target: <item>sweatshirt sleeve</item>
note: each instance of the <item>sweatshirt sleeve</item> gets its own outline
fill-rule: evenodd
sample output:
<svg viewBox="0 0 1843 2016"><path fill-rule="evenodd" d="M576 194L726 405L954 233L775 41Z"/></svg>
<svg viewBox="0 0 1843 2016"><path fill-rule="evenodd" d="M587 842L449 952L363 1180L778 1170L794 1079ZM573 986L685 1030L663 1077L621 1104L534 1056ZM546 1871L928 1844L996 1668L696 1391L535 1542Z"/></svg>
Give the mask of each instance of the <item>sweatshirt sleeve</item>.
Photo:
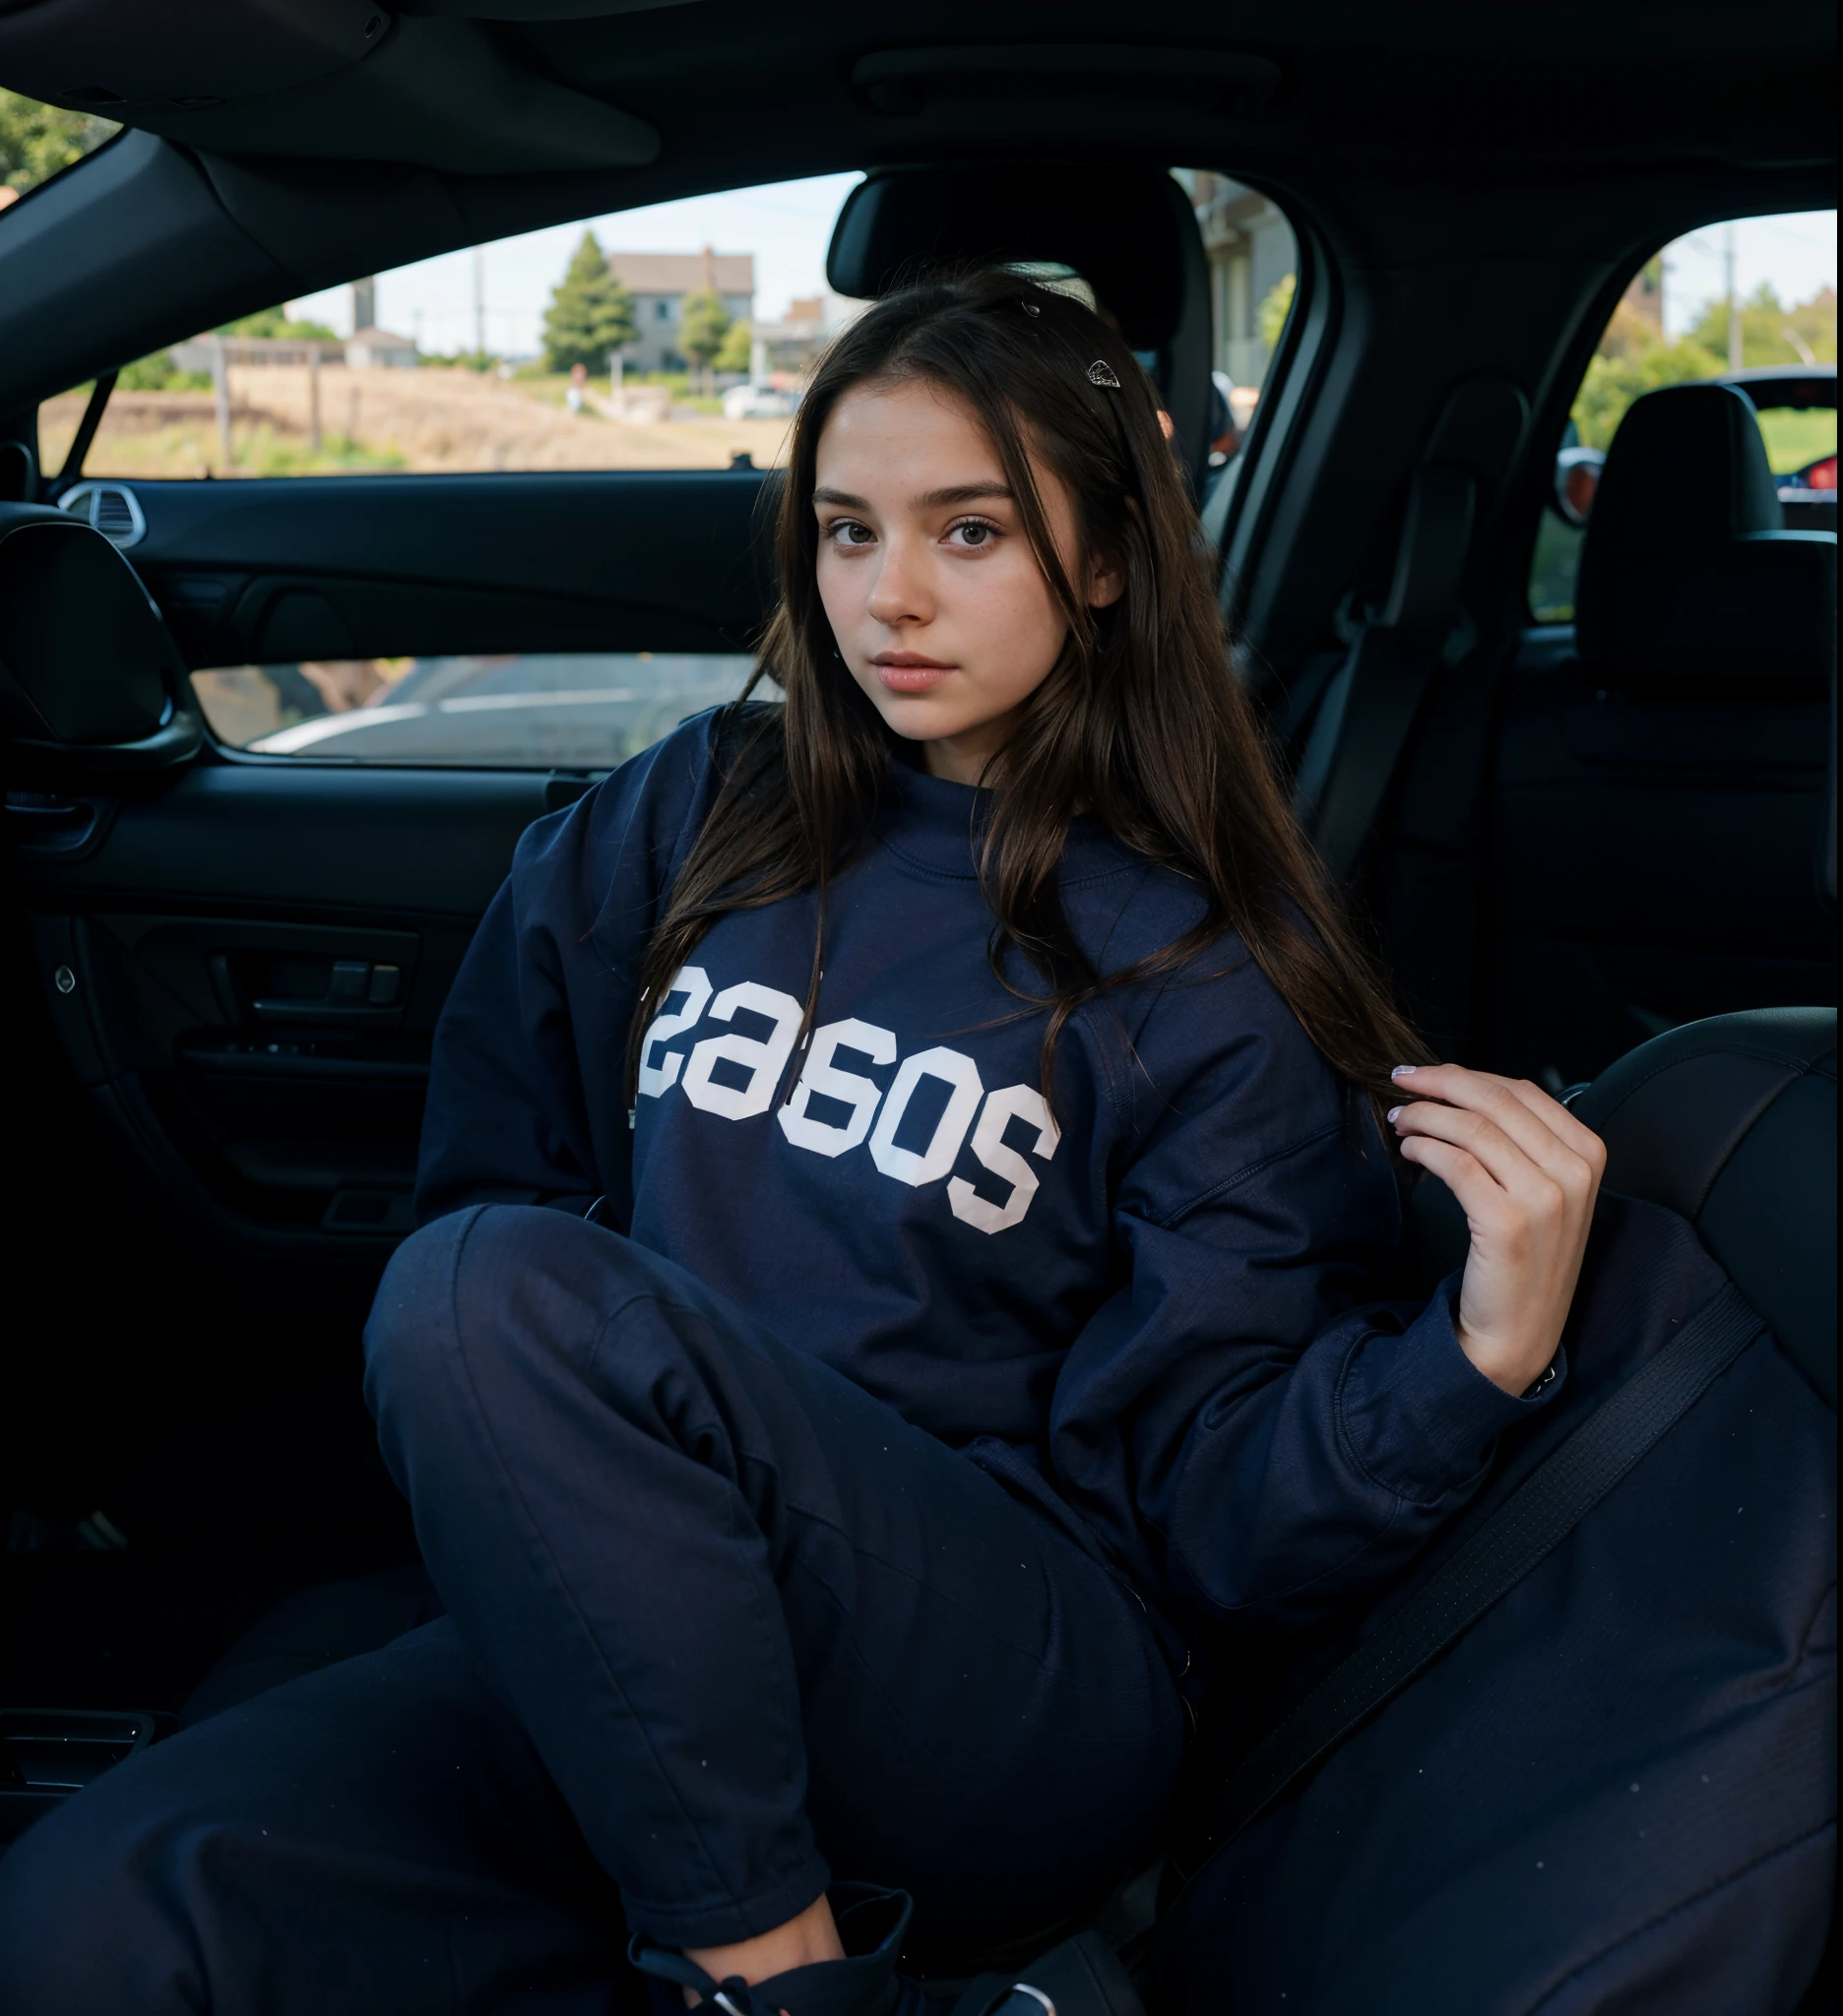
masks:
<svg viewBox="0 0 1843 2016"><path fill-rule="evenodd" d="M510 875L490 905L463 961L436 1030L417 1171L416 1216L423 1224L474 1203L556 1203L578 1211L605 1196L607 1222L625 1228L631 1214L631 1155L624 1095L625 1048L644 949L688 838L695 833L712 789L711 717L701 715L624 765L573 807L536 822L519 841Z"/></svg>
<svg viewBox="0 0 1843 2016"><path fill-rule="evenodd" d="M1113 1551L1185 1602L1244 1627L1292 1628L1389 1577L1483 1484L1497 1436L1558 1391L1558 1378L1531 1401L1506 1394L1470 1364L1455 1336L1457 1276L1422 1307L1369 1300L1392 1271L1402 1228L1398 1194L1385 1148L1365 1101L1343 1089L1263 981L1265 1015L1170 1093L1117 1187L1113 1230L1128 1278L1084 1327L1062 1366L1053 1403L1050 1459L1058 1487Z"/></svg>

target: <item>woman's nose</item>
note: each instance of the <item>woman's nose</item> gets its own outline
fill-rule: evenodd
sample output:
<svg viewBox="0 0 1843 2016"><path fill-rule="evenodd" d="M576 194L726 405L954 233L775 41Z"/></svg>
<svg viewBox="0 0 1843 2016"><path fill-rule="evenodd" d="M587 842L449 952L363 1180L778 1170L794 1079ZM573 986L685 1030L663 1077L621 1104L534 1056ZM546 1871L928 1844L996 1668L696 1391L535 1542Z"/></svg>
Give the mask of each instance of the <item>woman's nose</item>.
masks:
<svg viewBox="0 0 1843 2016"><path fill-rule="evenodd" d="M926 569L911 541L899 538L886 541L866 607L869 615L878 622L888 625L930 620L933 610Z"/></svg>

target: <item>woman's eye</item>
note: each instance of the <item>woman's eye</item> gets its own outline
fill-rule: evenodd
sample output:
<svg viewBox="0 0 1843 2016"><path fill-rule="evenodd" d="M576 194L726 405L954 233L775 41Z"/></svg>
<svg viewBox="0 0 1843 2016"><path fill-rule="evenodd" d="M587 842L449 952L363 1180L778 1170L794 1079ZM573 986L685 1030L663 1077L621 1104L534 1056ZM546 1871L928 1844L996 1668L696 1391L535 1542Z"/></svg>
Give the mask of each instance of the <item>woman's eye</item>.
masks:
<svg viewBox="0 0 1843 2016"><path fill-rule="evenodd" d="M992 541L997 536L998 528L986 522L970 521L958 524L950 529L948 536L966 547L978 549Z"/></svg>
<svg viewBox="0 0 1843 2016"><path fill-rule="evenodd" d="M874 535L870 529L859 522L842 520L833 522L827 529L827 535L835 543L846 546L860 546L873 542Z"/></svg>

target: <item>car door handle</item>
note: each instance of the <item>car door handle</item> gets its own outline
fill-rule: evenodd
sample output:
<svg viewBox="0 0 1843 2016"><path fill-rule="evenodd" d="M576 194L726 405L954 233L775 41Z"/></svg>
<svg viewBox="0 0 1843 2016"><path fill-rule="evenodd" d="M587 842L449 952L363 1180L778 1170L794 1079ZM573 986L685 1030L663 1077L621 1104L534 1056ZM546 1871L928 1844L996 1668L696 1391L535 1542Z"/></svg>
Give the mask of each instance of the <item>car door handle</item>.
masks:
<svg viewBox="0 0 1843 2016"><path fill-rule="evenodd" d="M214 985L232 1022L246 1018L265 1023L279 1023L358 1026L396 1023L405 999L405 973L402 964L339 958L327 963L325 988L315 992L274 992L245 990L230 954L219 953L209 961Z"/></svg>
<svg viewBox="0 0 1843 2016"><path fill-rule="evenodd" d="M362 1022L391 1018L399 1006L403 975L400 965L342 960L333 962L327 993L317 997L256 997L250 1002L251 1014L260 1021L283 1021L303 1019Z"/></svg>

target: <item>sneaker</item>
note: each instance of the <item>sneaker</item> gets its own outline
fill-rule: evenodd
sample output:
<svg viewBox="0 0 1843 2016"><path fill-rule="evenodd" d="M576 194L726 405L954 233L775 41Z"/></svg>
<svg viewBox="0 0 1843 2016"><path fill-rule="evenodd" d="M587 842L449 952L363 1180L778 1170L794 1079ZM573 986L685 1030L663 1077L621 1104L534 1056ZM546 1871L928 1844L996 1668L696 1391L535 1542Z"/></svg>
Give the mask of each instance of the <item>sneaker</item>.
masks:
<svg viewBox="0 0 1843 2016"><path fill-rule="evenodd" d="M1145 2016L1138 1994L1113 1951L1097 1932L1081 1933L1013 1973L985 1975L953 1987L924 1985L895 1972L913 1908L908 1893L839 1882L828 1893L847 1958L797 1968L752 1984L735 1976L719 1982L684 1955L637 1935L630 1944L630 1959L650 1980L694 1992L705 2006L729 2016Z"/></svg>

